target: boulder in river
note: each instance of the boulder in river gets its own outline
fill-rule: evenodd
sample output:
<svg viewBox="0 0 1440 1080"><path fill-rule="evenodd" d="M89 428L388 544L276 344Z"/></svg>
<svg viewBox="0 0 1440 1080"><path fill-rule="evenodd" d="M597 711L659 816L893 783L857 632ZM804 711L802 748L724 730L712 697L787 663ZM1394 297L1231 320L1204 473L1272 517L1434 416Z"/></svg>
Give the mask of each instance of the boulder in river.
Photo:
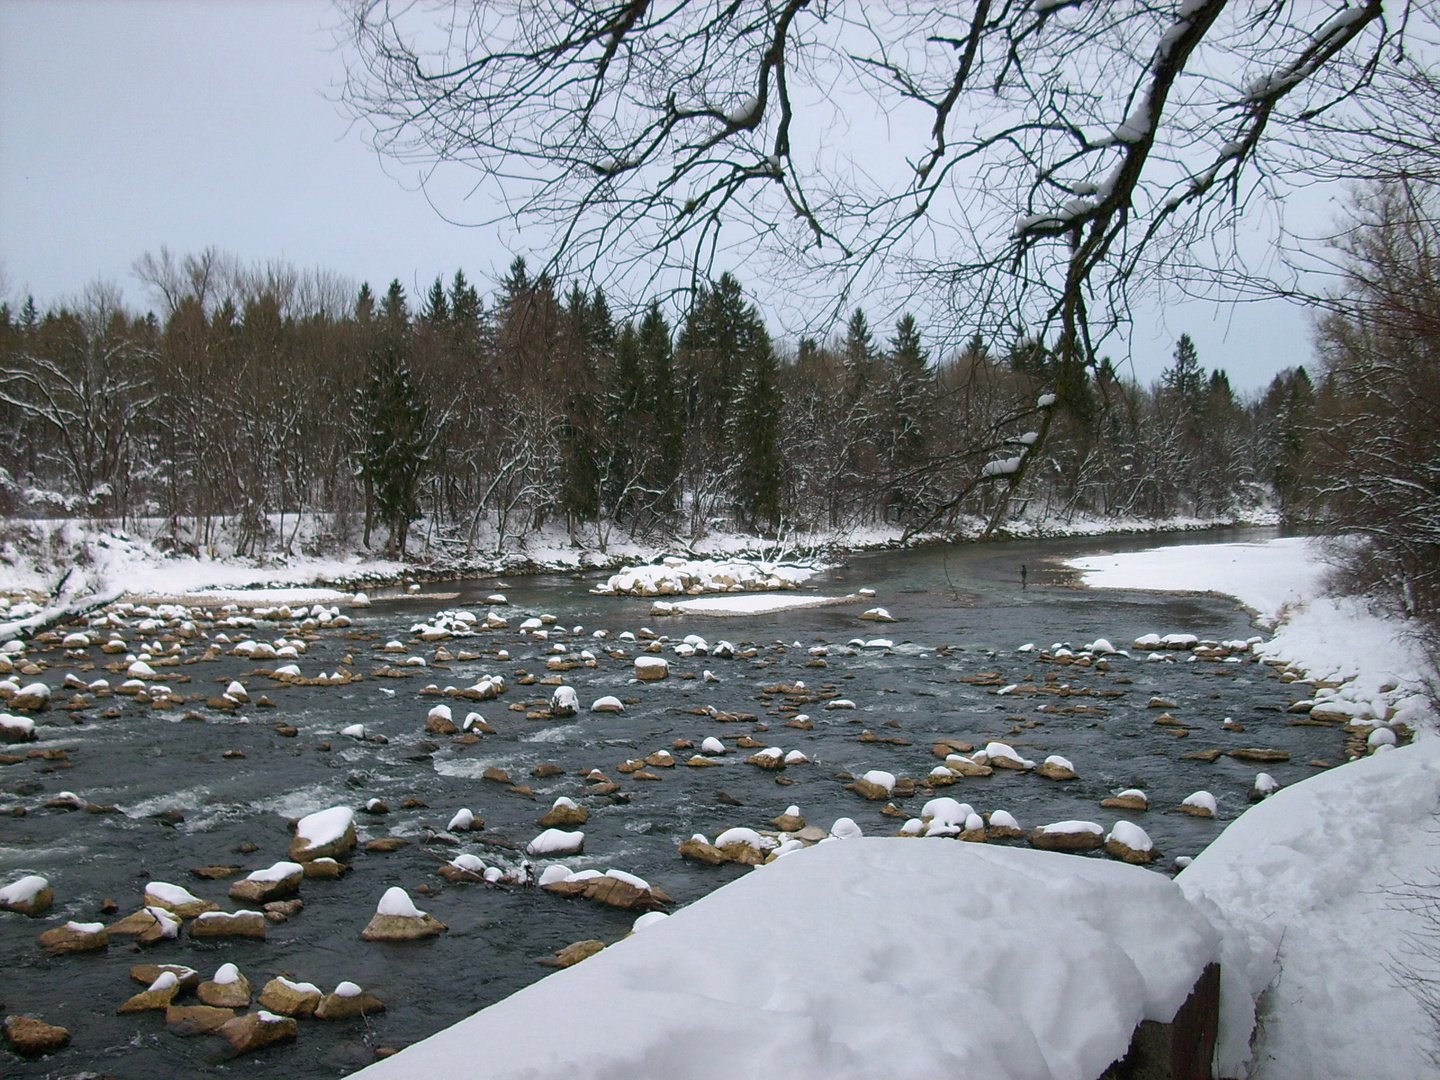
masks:
<svg viewBox="0 0 1440 1080"><path fill-rule="evenodd" d="M1029 842L1039 849L1056 851L1079 851L1103 847L1105 833L1102 827L1093 822L1072 820L1050 824L1032 830L1029 836Z"/></svg>
<svg viewBox="0 0 1440 1080"><path fill-rule="evenodd" d="M302 817L296 824L296 834L290 846L290 858L295 861L306 862L325 857L333 857L347 853L356 846L356 838L353 813L349 807L337 806Z"/></svg>
<svg viewBox="0 0 1440 1080"><path fill-rule="evenodd" d="M236 1017L217 1028L215 1033L226 1039L234 1053L239 1054L251 1052L279 1043L292 1041L298 1036L298 1024L294 1018L280 1016L265 1010L255 1012Z"/></svg>
<svg viewBox="0 0 1440 1080"><path fill-rule="evenodd" d="M82 923L71 921L42 933L38 939L38 944L52 955L60 955L91 951L105 948L108 944L108 932L103 923Z"/></svg>
<svg viewBox="0 0 1440 1080"><path fill-rule="evenodd" d="M234 912L211 911L203 913L190 922L188 929L192 938L244 937L265 940L267 922L263 912L248 910L238 910Z"/></svg>
<svg viewBox="0 0 1440 1080"><path fill-rule="evenodd" d="M311 983L293 981L278 975L264 986L257 1000L260 1006L272 1012L282 1015L304 1017L313 1015L323 996L318 987Z"/></svg>
<svg viewBox="0 0 1440 1080"><path fill-rule="evenodd" d="M446 925L435 919L427 913L417 909L407 893L399 887L391 887L383 895L377 907L376 912L361 934L362 939L368 941L397 941L421 939L437 936L447 929Z"/></svg>
<svg viewBox="0 0 1440 1080"><path fill-rule="evenodd" d="M314 1012L316 1019L329 1020L339 1020L362 1016L366 1014L385 1011L385 1005L353 982L345 981L337 985L335 991L323 997Z"/></svg>
<svg viewBox="0 0 1440 1080"><path fill-rule="evenodd" d="M38 875L26 875L0 889L0 909L12 911L34 917L42 914L50 908L53 902L53 892L46 878Z"/></svg>
<svg viewBox="0 0 1440 1080"><path fill-rule="evenodd" d="M182 887L165 882L153 881L146 885L144 893L144 903L149 907L160 907L183 919L192 918L204 912L216 911L220 907L217 903L197 897Z"/></svg>
<svg viewBox="0 0 1440 1080"><path fill-rule="evenodd" d="M201 1005L176 1006L172 1004L167 1007L165 1017L167 1026L173 1033L182 1037L186 1037L213 1032L235 1017L233 1009Z"/></svg>
<svg viewBox="0 0 1440 1080"><path fill-rule="evenodd" d="M295 862L283 861L264 869L255 871L230 886L229 894L233 899L262 904L293 896L299 889L305 875L304 865Z"/></svg>
<svg viewBox="0 0 1440 1080"><path fill-rule="evenodd" d="M67 1029L34 1018L16 1015L6 1016L3 1026L4 1033L12 1049L22 1057L35 1057L56 1052L68 1044L70 1035Z"/></svg>
<svg viewBox="0 0 1440 1080"><path fill-rule="evenodd" d="M248 981L233 963L226 963L217 970L212 980L201 983L197 989L197 995L204 1004L216 1007L229 1008L247 1008L251 999L251 987Z"/></svg>

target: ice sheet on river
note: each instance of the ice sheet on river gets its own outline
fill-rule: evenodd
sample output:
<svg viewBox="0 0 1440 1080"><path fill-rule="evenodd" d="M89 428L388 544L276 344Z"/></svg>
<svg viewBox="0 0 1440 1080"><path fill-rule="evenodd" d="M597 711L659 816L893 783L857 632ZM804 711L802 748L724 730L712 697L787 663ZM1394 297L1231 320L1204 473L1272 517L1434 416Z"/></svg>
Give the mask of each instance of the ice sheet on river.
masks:
<svg viewBox="0 0 1440 1080"><path fill-rule="evenodd" d="M1220 934L1170 879L1136 867L1044 852L932 841L871 838L821 844L757 869L614 946L356 1074L374 1080L473 1076L531 1078L725 1078L757 1076L826 1080L877 1075L964 1076L973 1080L1091 1080L1126 1052L1132 1030L1142 1019L1171 1020L1206 964L1219 958Z"/></svg>

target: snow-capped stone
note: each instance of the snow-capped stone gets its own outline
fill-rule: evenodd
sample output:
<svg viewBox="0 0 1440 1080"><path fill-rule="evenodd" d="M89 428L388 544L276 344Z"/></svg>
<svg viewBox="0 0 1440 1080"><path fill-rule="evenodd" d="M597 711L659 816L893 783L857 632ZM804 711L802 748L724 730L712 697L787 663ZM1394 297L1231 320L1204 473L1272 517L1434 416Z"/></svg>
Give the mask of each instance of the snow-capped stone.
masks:
<svg viewBox="0 0 1440 1080"><path fill-rule="evenodd" d="M338 1020L351 1018L385 1010L385 1004L362 989L358 984L348 981L341 981L330 995L325 995L315 1010L314 1015L316 1019L327 1020Z"/></svg>
<svg viewBox="0 0 1440 1080"><path fill-rule="evenodd" d="M446 827L446 832L471 831L483 828L483 821L475 816L472 811L467 808L461 808L452 816Z"/></svg>
<svg viewBox="0 0 1440 1080"><path fill-rule="evenodd" d="M1148 810L1148 797L1145 792L1139 789L1132 788L1120 791L1115 795L1102 800L1100 805L1104 808L1138 811Z"/></svg>
<svg viewBox="0 0 1440 1080"><path fill-rule="evenodd" d="M144 903L148 906L161 907L183 918L192 918L202 913L217 910L219 905L211 901L197 897L184 888L170 883L153 881L144 886Z"/></svg>
<svg viewBox="0 0 1440 1080"><path fill-rule="evenodd" d="M1157 858L1159 854L1150 838L1143 828L1132 822L1122 820L1116 822L1111 831L1105 838L1105 851L1112 856L1132 864L1146 864Z"/></svg>
<svg viewBox="0 0 1440 1080"><path fill-rule="evenodd" d="M556 828L563 829L585 824L588 820L588 810L579 806L571 798L561 796L555 800L550 811L540 818L538 824L547 829Z"/></svg>
<svg viewBox="0 0 1440 1080"><path fill-rule="evenodd" d="M247 902L263 904L293 896L299 889L304 877L304 866L298 862L282 861L264 869L254 871L244 878L232 884L228 892L230 897Z"/></svg>
<svg viewBox="0 0 1440 1080"><path fill-rule="evenodd" d="M277 1014L288 1016L305 1017L313 1015L322 998L322 992L315 984L307 982L295 982L280 975L265 984L256 1001L263 1008Z"/></svg>
<svg viewBox="0 0 1440 1080"><path fill-rule="evenodd" d="M8 713L0 713L0 743L16 743L36 740L35 724L33 720L27 717L16 716Z"/></svg>
<svg viewBox="0 0 1440 1080"><path fill-rule="evenodd" d="M1200 790L1186 797L1180 806L1181 811L1193 816L1211 818L1216 814L1218 808L1215 798L1209 791Z"/></svg>
<svg viewBox="0 0 1440 1080"><path fill-rule="evenodd" d="M298 1023L293 1017L278 1015L263 1009L236 1017L216 1029L216 1033L226 1039L235 1055L244 1054L285 1042L293 1041L298 1035Z"/></svg>
<svg viewBox="0 0 1440 1080"><path fill-rule="evenodd" d="M39 945L53 955L58 955L92 951L106 947L108 943L108 932L103 923L85 923L70 921L58 927L53 928L41 934L37 940Z"/></svg>
<svg viewBox="0 0 1440 1080"><path fill-rule="evenodd" d="M634 661L635 677L642 681L653 681L666 678L669 673L668 661L662 657L650 655L636 657Z"/></svg>
<svg viewBox="0 0 1440 1080"><path fill-rule="evenodd" d="M51 907L53 900L53 892L46 877L36 875L26 875L0 889L0 909L7 910L30 916L40 916Z"/></svg>
<svg viewBox="0 0 1440 1080"><path fill-rule="evenodd" d="M550 703L550 711L552 715L560 717L574 716L578 712L579 706L578 696L573 687L563 685L556 688L552 695Z"/></svg>
<svg viewBox="0 0 1440 1080"><path fill-rule="evenodd" d="M1077 774L1071 762L1062 756L1058 755L1050 755L1034 771L1039 775L1054 780L1069 780L1077 778Z"/></svg>
<svg viewBox="0 0 1440 1080"><path fill-rule="evenodd" d="M1281 785L1274 777L1267 773L1261 772L1256 775L1248 796L1249 802L1259 802L1280 789Z"/></svg>
<svg viewBox="0 0 1440 1080"><path fill-rule="evenodd" d="M584 831L566 831L554 828L547 828L528 843L526 847L526 853L532 856L559 856L577 854L583 851L585 838Z"/></svg>
<svg viewBox="0 0 1440 1080"><path fill-rule="evenodd" d="M333 857L344 854L354 848L356 841L353 812L349 807L336 806L304 816L297 822L295 836L290 846L289 855L293 861L306 862L323 857Z"/></svg>
<svg viewBox="0 0 1440 1080"><path fill-rule="evenodd" d="M612 695L605 695L595 700L591 707L591 711L600 712L620 713L624 711L624 706L620 699Z"/></svg>
<svg viewBox="0 0 1440 1080"><path fill-rule="evenodd" d="M233 963L226 963L217 969L212 979L199 984L196 992L202 1003L213 1007L232 1008L247 1008L251 998L251 987L249 982Z"/></svg>
<svg viewBox="0 0 1440 1080"><path fill-rule="evenodd" d="M361 934L363 940L376 941L411 940L436 936L447 928L444 924L417 908L404 889L391 886L382 896L375 914Z"/></svg>
<svg viewBox="0 0 1440 1080"><path fill-rule="evenodd" d="M1093 822L1069 820L1038 827L1030 832L1029 841L1034 846L1045 850L1064 851L1075 851L1097 848L1103 845L1105 832L1101 826Z"/></svg>
<svg viewBox="0 0 1440 1080"><path fill-rule="evenodd" d="M250 910L238 910L233 912L213 911L203 912L190 922L188 929L191 938L244 937L265 940L267 921L263 912Z"/></svg>
<svg viewBox="0 0 1440 1080"><path fill-rule="evenodd" d="M841 817L833 823L829 833L830 838L842 840L860 839L863 835L861 828L851 819L847 817Z"/></svg>

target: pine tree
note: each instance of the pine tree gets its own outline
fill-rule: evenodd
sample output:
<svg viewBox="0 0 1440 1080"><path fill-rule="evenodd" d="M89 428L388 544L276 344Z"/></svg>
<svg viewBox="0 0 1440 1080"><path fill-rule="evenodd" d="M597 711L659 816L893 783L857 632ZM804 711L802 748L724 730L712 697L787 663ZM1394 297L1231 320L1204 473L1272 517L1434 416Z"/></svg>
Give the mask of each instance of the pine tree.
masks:
<svg viewBox="0 0 1440 1080"><path fill-rule="evenodd" d="M434 435L429 429L428 407L413 385L402 344L387 336L370 354L366 379L360 390L355 421L364 434L357 455L358 472L372 492L376 509L390 530L389 550L404 556L410 524L419 514L419 488L429 465L429 452Z"/></svg>
<svg viewBox="0 0 1440 1080"><path fill-rule="evenodd" d="M381 317L386 332L397 339L404 337L410 326L410 316L407 299L400 281L396 279L391 282L381 303Z"/></svg>
<svg viewBox="0 0 1440 1080"><path fill-rule="evenodd" d="M863 309L857 308L848 321L843 347L843 358L846 374L845 398L852 404L863 400L874 388L877 354Z"/></svg>

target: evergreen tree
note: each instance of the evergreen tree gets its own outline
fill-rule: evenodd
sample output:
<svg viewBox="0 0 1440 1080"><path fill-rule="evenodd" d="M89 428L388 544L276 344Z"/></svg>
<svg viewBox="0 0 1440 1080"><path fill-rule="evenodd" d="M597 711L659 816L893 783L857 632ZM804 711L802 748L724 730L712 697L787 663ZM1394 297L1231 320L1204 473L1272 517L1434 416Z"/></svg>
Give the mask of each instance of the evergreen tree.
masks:
<svg viewBox="0 0 1440 1080"><path fill-rule="evenodd" d="M356 321L363 326L368 326L374 317L375 303L373 294L368 283L362 283L356 300L354 312Z"/></svg>
<svg viewBox="0 0 1440 1080"><path fill-rule="evenodd" d="M778 361L765 334L764 346L753 349L743 373L731 421L730 445L737 464L734 492L737 513L752 529L766 525L772 531L778 527L782 508L782 461L780 451L781 414L783 402L778 379Z"/></svg>
<svg viewBox="0 0 1440 1080"><path fill-rule="evenodd" d="M673 504L673 488L680 471L684 445L684 425L676 383L670 328L657 303L652 303L641 320L638 333L638 348L646 382L651 441L656 450L655 460L648 476L649 483L655 489L669 493L667 503Z"/></svg>
<svg viewBox="0 0 1440 1080"><path fill-rule="evenodd" d="M1182 334L1177 343L1173 356L1174 364L1162 374L1162 384L1167 391L1176 398L1185 410L1192 414L1199 412L1203 407L1206 383L1205 372L1198 360L1198 353L1189 334Z"/></svg>
<svg viewBox="0 0 1440 1080"><path fill-rule="evenodd" d="M381 317L386 332L397 339L405 336L410 326L410 316L407 299L403 288L398 279L393 279L381 304Z"/></svg>
<svg viewBox="0 0 1440 1080"><path fill-rule="evenodd" d="M864 312L858 306L849 319L842 348L846 379L845 391L848 402L853 404L862 400L872 391L875 380L877 354Z"/></svg>
<svg viewBox="0 0 1440 1080"><path fill-rule="evenodd" d="M420 317L431 326L440 327L447 325L450 319L450 307L441 278L437 275L427 295L425 306Z"/></svg>
<svg viewBox="0 0 1440 1080"><path fill-rule="evenodd" d="M357 455L358 472L373 495L376 510L389 528L389 551L404 556L410 525L419 515L419 490L429 464L429 452L433 438L429 425L428 406L414 387L402 345L388 336L370 354L365 382L360 389L356 421L364 434Z"/></svg>
<svg viewBox="0 0 1440 1080"><path fill-rule="evenodd" d="M683 363L687 419L706 449L712 453L723 452L730 414L745 367L771 345L757 310L746 301L739 282L728 272L712 285L700 288L680 336L679 351Z"/></svg>

